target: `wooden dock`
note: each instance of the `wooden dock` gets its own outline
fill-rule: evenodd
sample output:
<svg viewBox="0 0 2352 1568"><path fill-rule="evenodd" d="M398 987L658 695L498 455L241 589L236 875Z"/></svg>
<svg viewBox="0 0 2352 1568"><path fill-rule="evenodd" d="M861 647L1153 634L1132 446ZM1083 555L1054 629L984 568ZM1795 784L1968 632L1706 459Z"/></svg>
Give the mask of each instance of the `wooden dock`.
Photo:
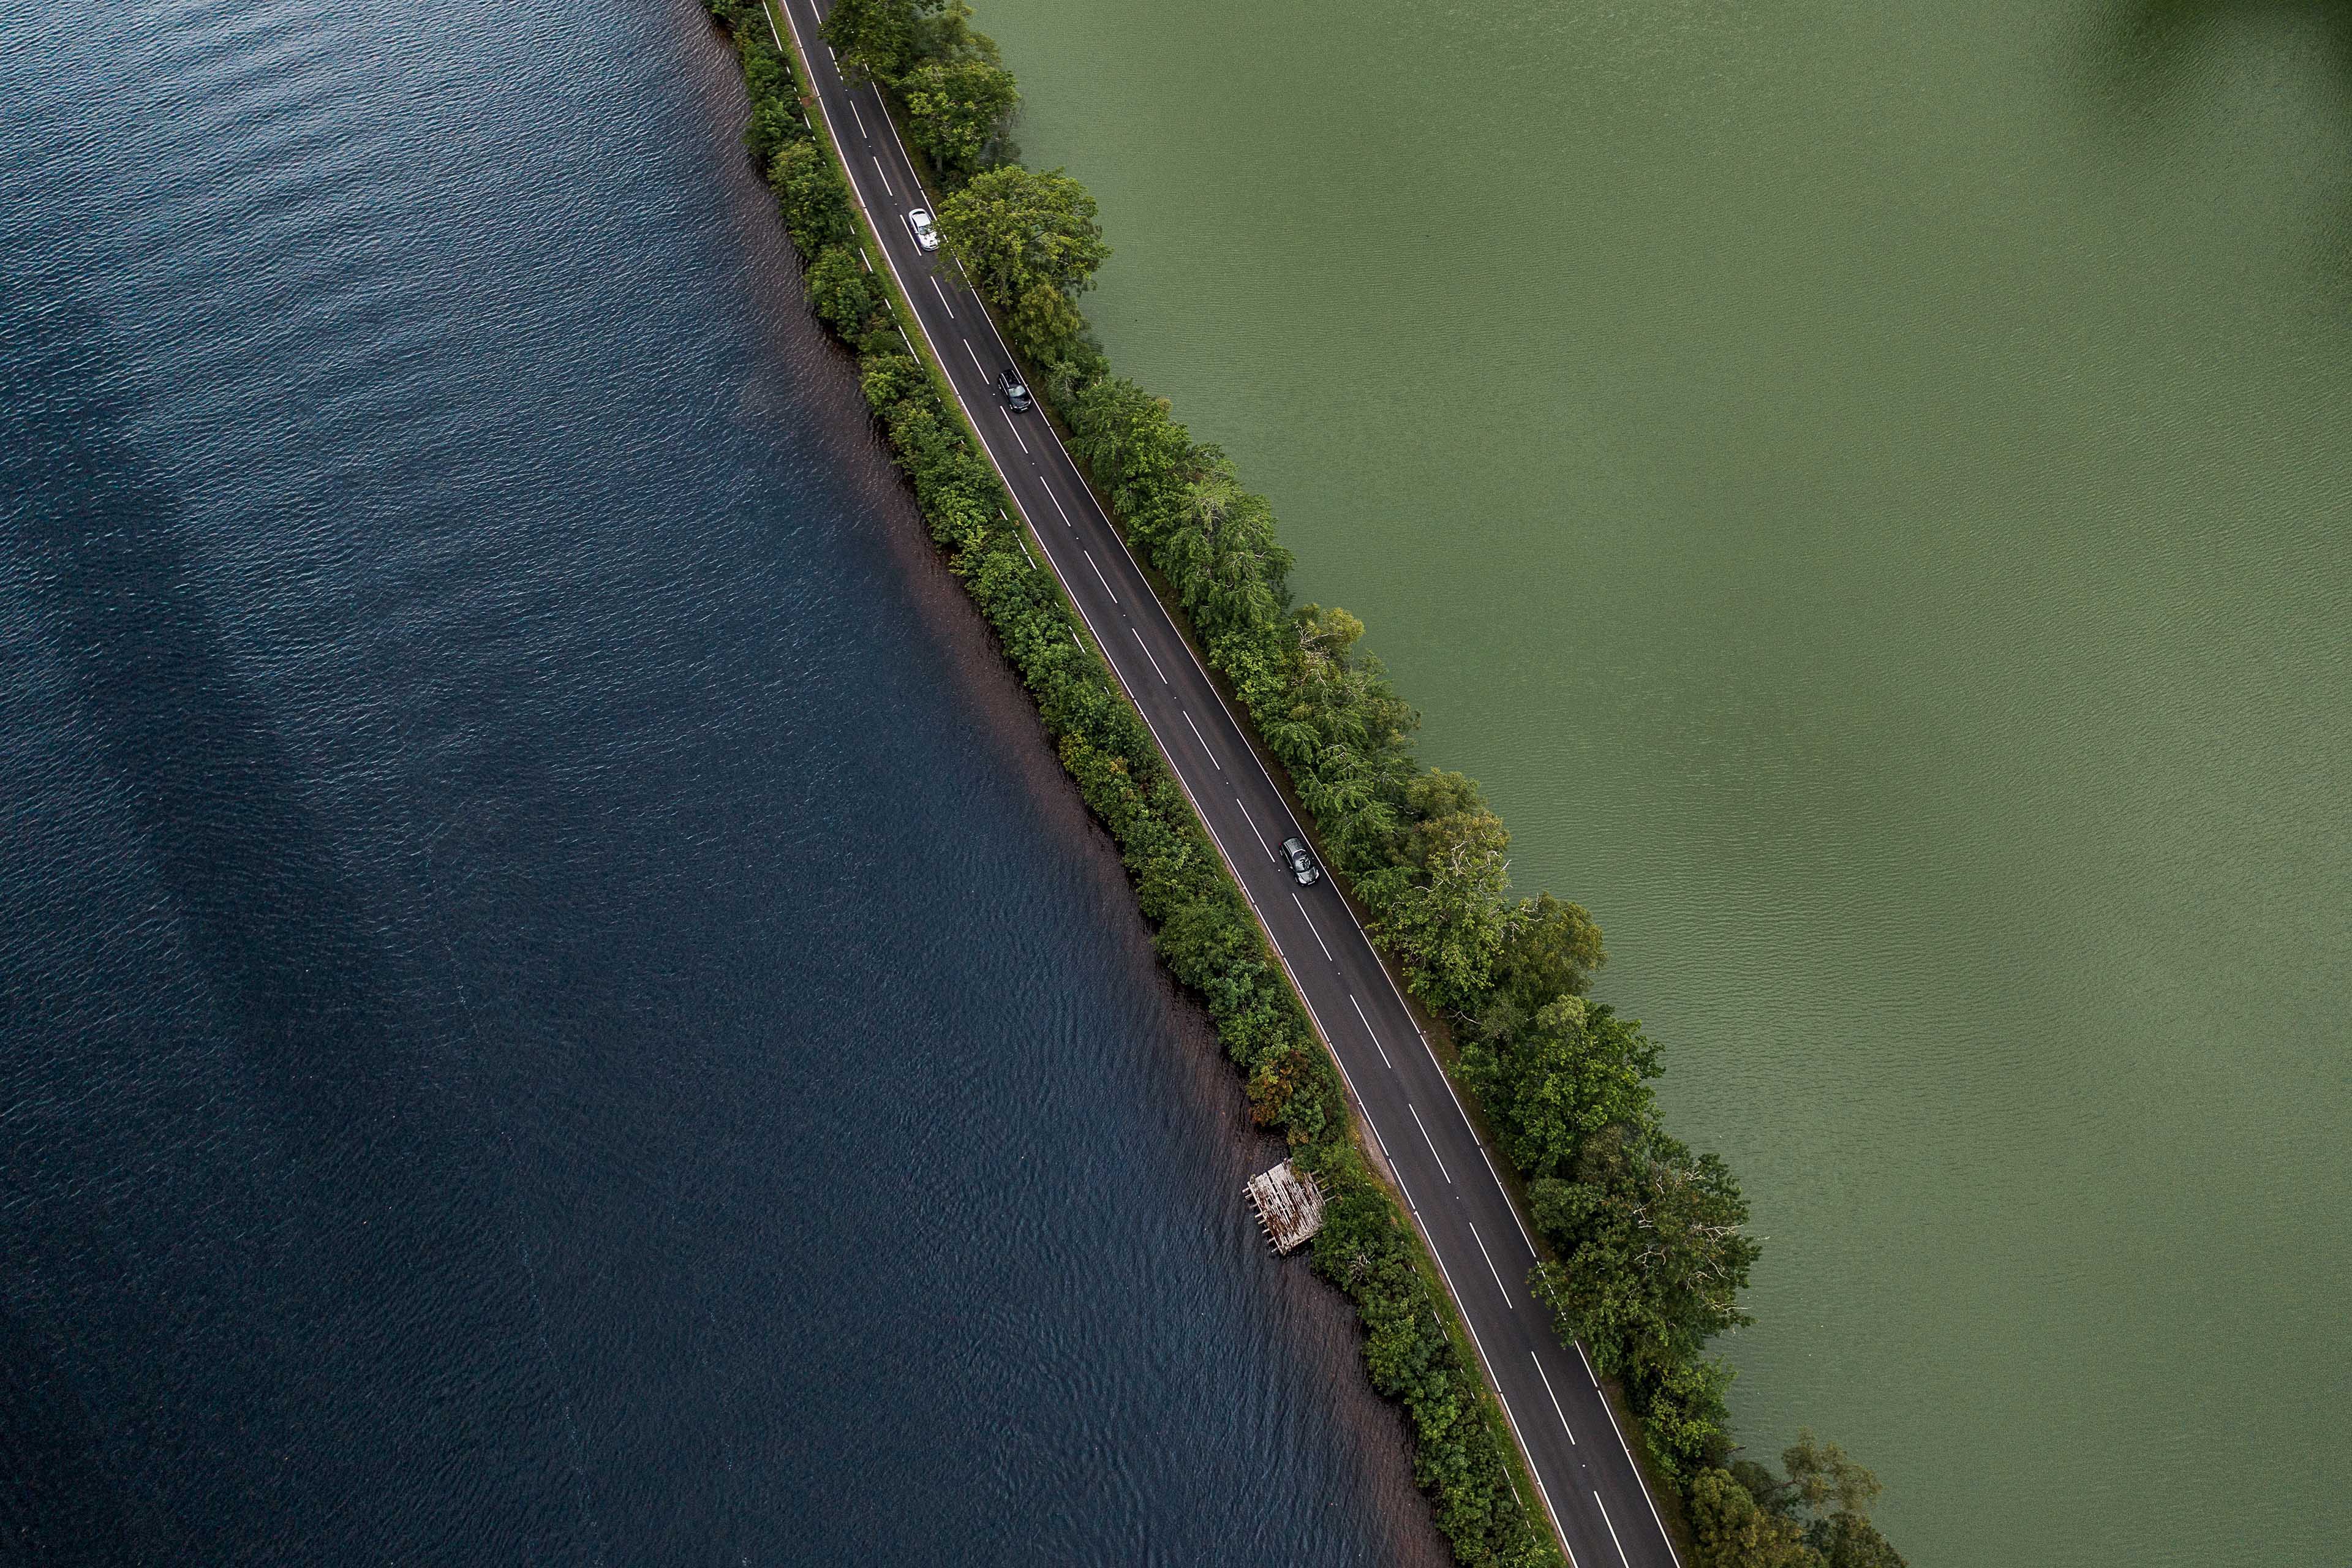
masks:
<svg viewBox="0 0 2352 1568"><path fill-rule="evenodd" d="M1324 1197L1310 1173L1300 1172L1287 1160L1248 1181L1245 1188L1271 1247L1276 1254L1287 1254L1312 1237L1322 1224Z"/></svg>

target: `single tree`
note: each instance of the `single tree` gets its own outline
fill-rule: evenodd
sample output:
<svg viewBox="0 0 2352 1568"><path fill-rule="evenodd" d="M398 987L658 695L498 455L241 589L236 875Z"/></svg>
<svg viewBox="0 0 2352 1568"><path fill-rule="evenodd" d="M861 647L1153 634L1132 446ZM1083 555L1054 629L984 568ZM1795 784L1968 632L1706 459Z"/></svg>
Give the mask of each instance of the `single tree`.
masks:
<svg viewBox="0 0 2352 1568"><path fill-rule="evenodd" d="M1521 1030L1496 1044L1473 1037L1465 1048L1464 1069L1493 1117L1498 1141L1517 1169L1530 1178L1563 1176L1572 1170L1585 1140L1607 1126L1643 1121L1652 1112L1650 1083L1658 1074L1658 1054L1634 1021L1619 1018L1608 1005L1589 1003L1580 996L1561 994L1537 1011Z"/></svg>
<svg viewBox="0 0 2352 1568"><path fill-rule="evenodd" d="M1691 1488L1689 1514L1694 1540L1693 1568L1823 1568L1822 1556L1805 1541L1801 1529L1792 1521L1759 1507L1748 1489L1723 1469L1708 1468L1699 1472Z"/></svg>
<svg viewBox="0 0 2352 1568"><path fill-rule="evenodd" d="M1733 1461L1728 1469L1763 1510L1802 1526L1806 1539L1832 1568L1905 1568L1904 1561L1866 1517L1882 1489L1874 1473L1853 1460L1836 1442L1817 1439L1808 1428L1801 1428L1797 1441L1780 1456L1788 1479L1777 1478L1766 1465L1745 1459Z"/></svg>
<svg viewBox="0 0 2352 1568"><path fill-rule="evenodd" d="M1562 994L1584 994L1591 973L1607 961L1600 929L1584 908L1544 893L1522 907L1522 917L1497 960L1495 979L1497 989L1508 994L1525 1010L1533 1011Z"/></svg>
<svg viewBox="0 0 2352 1568"><path fill-rule="evenodd" d="M1488 989L1495 959L1508 937L1517 910L1508 900L1507 830L1483 800L1474 781L1456 773L1427 769L1410 781L1404 792L1405 829L1400 837L1396 863L1358 879L1375 913L1374 932L1394 947L1406 963L1408 986L1433 1006L1455 1011L1473 1007Z"/></svg>
<svg viewBox="0 0 2352 1568"><path fill-rule="evenodd" d="M831 159L814 142L803 140L784 144L772 161L768 176L795 241L810 252L848 244L856 234L855 223L845 186Z"/></svg>
<svg viewBox="0 0 2352 1568"><path fill-rule="evenodd" d="M892 84L913 63L918 52L919 13L925 8L914 0L836 0L820 27L821 36L833 51L845 79L854 84L873 80Z"/></svg>
<svg viewBox="0 0 2352 1568"><path fill-rule="evenodd" d="M1017 107L1020 98L1013 75L987 58L972 58L950 60L927 60L908 70L898 80L914 142L946 173L962 177L977 173L1000 150L1003 125Z"/></svg>
<svg viewBox="0 0 2352 1568"><path fill-rule="evenodd" d="M1825 1559L1829 1568L1907 1568L1907 1563L1873 1523L1858 1514L1840 1511L1816 1523L1807 1531L1807 1540Z"/></svg>
<svg viewBox="0 0 2352 1568"><path fill-rule="evenodd" d="M1608 1127L1584 1141L1574 1181L1539 1180L1529 1187L1531 1214L1562 1255L1537 1269L1536 1292L1553 1309L1564 1335L1587 1342L1600 1371L1647 1380L1699 1356L1708 1338L1752 1321L1737 1304L1761 1248L1745 1231L1748 1210L1735 1178L1718 1156L1695 1153L1653 1124Z"/></svg>
<svg viewBox="0 0 2352 1568"><path fill-rule="evenodd" d="M1724 1397L1735 1372L1722 1358L1709 1356L1668 1368L1649 1390L1643 1428L1650 1451L1673 1475L1687 1480L1703 1468L1720 1466L1731 1448L1728 1411Z"/></svg>
<svg viewBox="0 0 2352 1568"><path fill-rule="evenodd" d="M1041 359L1055 359L1076 343L1085 327L1074 303L1110 252L1101 237L1096 203L1080 184L1059 169L1041 173L1013 164L982 171L942 204L938 220L946 246L983 295L1006 311L1021 345Z"/></svg>
<svg viewBox="0 0 2352 1568"><path fill-rule="evenodd" d="M1801 1427L1797 1442L1782 1453L1782 1463L1797 1504L1819 1515L1827 1512L1832 1503L1839 1510L1865 1518L1883 1487L1871 1471L1851 1459L1837 1442L1816 1439L1809 1428Z"/></svg>

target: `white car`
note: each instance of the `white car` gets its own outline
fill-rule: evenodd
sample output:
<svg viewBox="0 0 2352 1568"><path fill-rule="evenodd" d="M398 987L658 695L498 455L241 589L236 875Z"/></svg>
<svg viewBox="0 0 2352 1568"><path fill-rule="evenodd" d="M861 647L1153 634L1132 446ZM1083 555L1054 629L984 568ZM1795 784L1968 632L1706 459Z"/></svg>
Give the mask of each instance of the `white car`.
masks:
<svg viewBox="0 0 2352 1568"><path fill-rule="evenodd" d="M941 243L933 217L927 209L918 207L906 213L906 222L919 247L926 252L936 251Z"/></svg>

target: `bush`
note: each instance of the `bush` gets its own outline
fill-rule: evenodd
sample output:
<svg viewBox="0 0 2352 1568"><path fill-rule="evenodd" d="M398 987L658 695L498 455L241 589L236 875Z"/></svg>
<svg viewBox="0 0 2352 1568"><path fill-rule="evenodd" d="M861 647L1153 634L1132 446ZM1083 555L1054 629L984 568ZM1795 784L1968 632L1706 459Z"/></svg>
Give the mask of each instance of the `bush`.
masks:
<svg viewBox="0 0 2352 1568"><path fill-rule="evenodd" d="M768 177L776 193L788 232L803 257L812 257L828 247L852 245L856 236L856 216L847 189L828 154L812 140L801 140L782 147L768 165Z"/></svg>
<svg viewBox="0 0 2352 1568"><path fill-rule="evenodd" d="M845 246L832 246L822 251L804 269L804 283L808 298L820 318L845 338L858 336L881 307L881 294L869 282L868 277L856 252Z"/></svg>

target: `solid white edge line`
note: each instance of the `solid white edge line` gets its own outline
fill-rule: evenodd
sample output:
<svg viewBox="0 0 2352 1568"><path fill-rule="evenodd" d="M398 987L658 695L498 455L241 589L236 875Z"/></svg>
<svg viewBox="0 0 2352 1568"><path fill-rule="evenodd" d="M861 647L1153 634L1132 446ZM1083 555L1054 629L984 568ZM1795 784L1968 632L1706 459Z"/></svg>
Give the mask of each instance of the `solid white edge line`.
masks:
<svg viewBox="0 0 2352 1568"><path fill-rule="evenodd" d="M1445 1070L1444 1065L1436 1057L1433 1049L1423 1034L1422 1039L1433 1063L1444 1082L1465 1128L1476 1146L1504 1199L1505 1206L1509 1210L1527 1247L1531 1258L1539 1257L1524 1220L1520 1217L1517 1205L1511 1201L1508 1188L1503 1183L1487 1152L1485 1142L1467 1116L1466 1108L1462 1101L1450 1076ZM1355 919L1351 907L1349 910L1350 920ZM1364 940L1370 946L1370 939L1367 933ZM1384 975L1386 969L1384 963L1381 966ZM1375 957L1379 951L1375 948Z"/></svg>
<svg viewBox="0 0 2352 1568"><path fill-rule="evenodd" d="M1516 1310L1509 1288L1505 1283L1475 1228L1475 1222L1465 1221L1474 1239L1488 1266L1505 1300L1507 1310Z"/></svg>
<svg viewBox="0 0 2352 1568"><path fill-rule="evenodd" d="M1675 1550L1671 1536L1665 1530L1639 1468L1631 1453L1630 1447L1604 1391L1601 1389L1588 1356L1580 1342L1575 1342L1575 1347L1609 1418L1612 1431L1619 1438L1622 1449L1651 1510L1661 1539L1667 1547L1670 1559L1680 1568L1679 1555Z"/></svg>
<svg viewBox="0 0 2352 1568"><path fill-rule="evenodd" d="M1283 965L1309 1017L1310 1021L1332 1056L1335 1064L1339 1068L1349 1095L1355 1101L1359 1114L1365 1125L1371 1130L1376 1142L1380 1143L1383 1158L1388 1161L1391 1171L1394 1173L1402 1190L1403 1180L1401 1169L1388 1151L1384 1138L1370 1115L1367 1103L1355 1089L1343 1058L1332 1043L1328 1031L1322 1024L1319 1016L1295 973L1291 971L1286 955L1282 952L1278 942L1274 941L1270 926L1256 907L1254 896L1251 892L1237 863L1233 860L1222 839L1216 833L1207 813L1201 806L1197 798L1193 796L1188 782L1184 780L1181 772L1171 769L1171 773L1192 806L1199 819L1208 830L1213 845L1227 866L1228 870L1259 923L1262 931L1267 935L1270 944L1274 946L1278 962ZM1572 1548L1566 1539L1564 1528L1560 1523L1556 1509L1550 1502L1548 1490L1536 1469L1531 1452L1517 1426L1515 1416L1502 1390L1499 1378L1495 1372L1491 1360L1487 1357L1475 1327L1465 1312L1462 1318L1463 1325L1472 1340L1474 1347L1486 1372L1488 1383L1496 1396L1498 1405L1502 1410L1512 1431L1514 1438L1517 1441L1523 1454L1528 1457L1528 1472L1530 1479L1537 1488L1554 1529L1555 1536L1567 1554L1570 1568L1580 1568ZM1412 1209L1412 1215L1416 1226L1422 1233L1423 1241L1433 1260L1437 1266L1449 1291L1453 1292L1450 1277L1441 1254L1430 1239L1425 1226L1422 1225L1417 1209ZM1094 633L1097 645L1101 647L1101 641L1084 608L1073 595L1071 603L1090 633ZM954 395L976 431L979 427L978 422L972 419L970 407L950 379L949 384L950 394ZM1393 994L1398 997L1401 1006L1404 1005L1402 993L1398 987L1393 976L1389 974L1384 963L1380 965L1384 977L1388 979ZM884 255L887 265L904 290L904 279L898 277L895 260L885 248ZM1246 808L1236 796L1236 805L1241 807L1244 818L1264 847L1263 835L1258 835L1254 821L1249 819ZM1104 526L1120 543L1123 549L1127 548L1125 540L1115 526L1104 518ZM858 200L861 210L866 213L870 224L871 220L871 212L856 191L854 180L852 185L853 196ZM1369 935L1363 931L1360 921L1354 919L1353 911L1349 910L1349 918L1358 929L1360 939L1370 945ZM987 312L983 310L981 314L988 320L992 333L997 337L1001 347L1003 343L1001 332L997 331L993 319L987 317ZM792 26L798 42L798 28L788 9L785 14L787 25ZM1089 502L1100 516L1100 508L1089 488L1087 492ZM1124 679L1120 677L1115 662L1109 666L1114 676L1125 689L1126 684ZM1208 682L1213 696L1216 696L1220 705L1224 706L1222 695L1215 692L1213 682ZM1143 716L1140 705L1135 701L1132 692L1129 690L1128 694L1130 703L1136 706L1139 715ZM1647 1500L1647 1489L1642 1482L1637 1467L1635 1476L1637 1485L1642 1485ZM1261 763L1261 775L1266 777L1269 788L1273 787L1270 775L1266 775ZM1075 462L1063 451L1064 459L1075 468ZM1671 1541L1667 1542L1670 1557L1674 1557ZM1151 728L1148 716L1143 717L1149 731ZM1654 1518L1656 1512L1654 1501L1650 1504ZM1057 434L1054 438L1056 448L1060 447ZM1408 1206L1412 1207L1410 1194L1406 1192ZM1160 605L1163 617L1167 615L1164 605ZM1406 1006L1406 1016L1410 1018L1410 1007ZM1460 1298L1457 1292L1454 1297L1458 1303ZM820 109L822 112L823 100L820 93ZM1228 708L1228 720L1232 722L1232 716ZM1003 466L998 463L999 472L1003 473ZM1080 650L1084 651L1084 644L1079 642ZM1629 1448L1626 1454L1630 1462L1631 1457ZM1161 746L1164 755L1166 749L1162 742ZM893 128L894 141L896 137L895 123ZM832 52L828 45L827 50L829 57ZM1078 640L1073 632L1074 643ZM1159 604L1155 595L1153 603ZM1663 1525L1661 1521L1660 1528L1663 1536ZM1154 731L1155 742L1159 738ZM983 447L987 444L983 437ZM1622 1436L1621 1432L1621 1447L1622 1444ZM1129 553L1132 562L1132 552L1130 549ZM1679 1568L1678 1556L1675 1560ZM929 334L927 328L927 339ZM1375 949L1376 961L1378 956Z"/></svg>
<svg viewBox="0 0 2352 1568"><path fill-rule="evenodd" d="M1507 1398L1501 1391L1499 1380L1465 1310L1460 1318L1473 1342L1474 1348L1522 1454L1528 1456L1528 1470L1552 1521L1556 1536L1567 1555L1570 1568L1579 1568L1578 1562L1535 1465L1530 1449L1519 1429ZM1427 1249L1437 1266L1447 1290L1457 1303L1463 1299L1452 1283L1450 1275L1437 1248L1433 1245ZM1426 1233L1416 1208L1412 1213L1417 1226L1423 1228L1425 1243ZM1400 1171L1397 1177L1402 1187L1402 1178Z"/></svg>
<svg viewBox="0 0 2352 1568"><path fill-rule="evenodd" d="M1443 1163L1442 1156L1435 1149L1433 1138L1428 1134L1425 1125L1418 1116L1416 1109L1408 1100L1408 1110L1416 1123L1417 1128L1422 1131L1425 1141L1441 1173L1449 1185L1454 1184ZM1433 1247L1433 1256L1436 1250Z"/></svg>
<svg viewBox="0 0 2352 1568"><path fill-rule="evenodd" d="M1294 889L1292 894L1293 898L1308 927L1323 952L1327 961L1335 962L1308 913L1304 908L1303 901Z"/></svg>
<svg viewBox="0 0 2352 1568"><path fill-rule="evenodd" d="M1189 710L1185 710L1184 715L1187 724L1192 730L1205 753L1209 755L1216 771L1223 773L1222 764L1217 759L1213 750L1205 740L1190 716Z"/></svg>
<svg viewBox="0 0 2352 1568"><path fill-rule="evenodd" d="M1530 1350L1530 1355L1548 1394L1553 1404L1555 1411L1573 1446L1578 1445L1572 1428L1567 1421L1555 1392L1541 1364L1539 1352Z"/></svg>
<svg viewBox="0 0 2352 1568"><path fill-rule="evenodd" d="M1377 1032L1370 1023L1361 1007L1360 1001L1350 993L1349 998L1366 1031L1381 1056L1385 1067L1393 1071L1393 1065L1386 1056L1385 1050Z"/></svg>
<svg viewBox="0 0 2352 1568"><path fill-rule="evenodd" d="M1143 640L1139 630L1130 626L1130 630L1139 647L1142 649L1164 685L1170 684L1164 672L1158 665L1156 658Z"/></svg>

